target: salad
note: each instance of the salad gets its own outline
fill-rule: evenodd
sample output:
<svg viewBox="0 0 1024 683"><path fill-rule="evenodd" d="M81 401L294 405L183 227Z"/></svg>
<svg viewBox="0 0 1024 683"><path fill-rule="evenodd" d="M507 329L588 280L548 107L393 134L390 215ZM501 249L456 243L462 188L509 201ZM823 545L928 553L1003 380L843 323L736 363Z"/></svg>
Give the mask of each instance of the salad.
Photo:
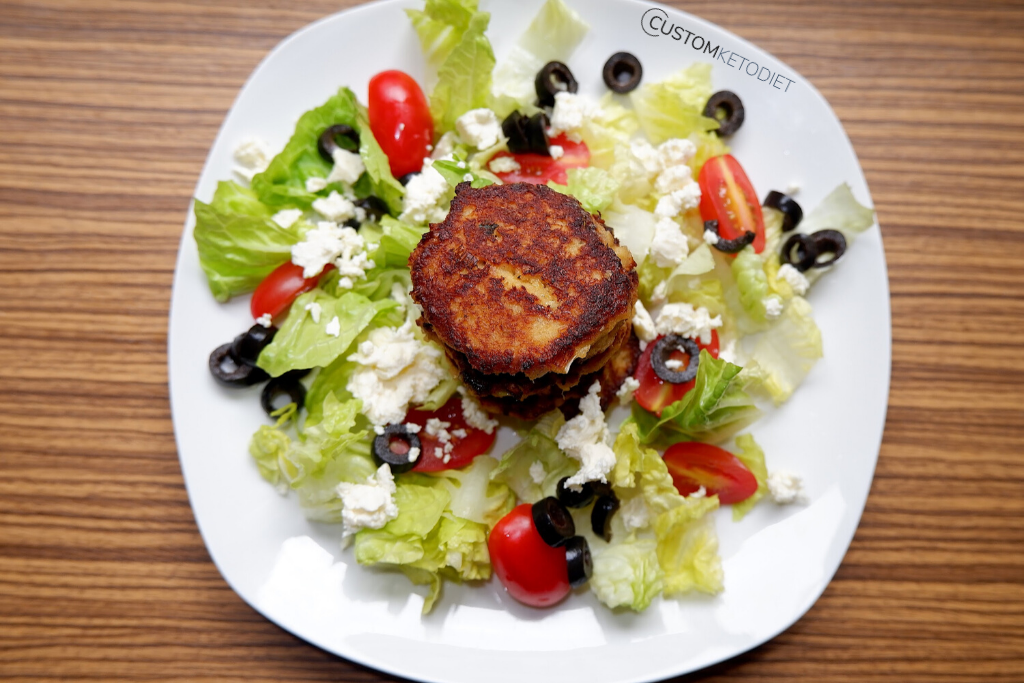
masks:
<svg viewBox="0 0 1024 683"><path fill-rule="evenodd" d="M803 501L800 475L774 469L746 427L791 396L823 353L821 337L805 295L875 219L844 183L804 216L795 188L758 195L727 142L749 113L736 93L713 91L710 64L695 63L657 82L645 77L640 59L628 53L611 54L601 73L609 91L598 99L579 94L571 56L589 28L582 17L559 0L548 0L505 60L497 64L487 36L489 17L473 0L427 0L422 10L406 10L432 71L428 84L387 68L371 79L365 105L346 87L300 118L286 147L274 154L257 138L239 141L237 179L221 181L209 202L195 200L195 240L211 292L219 302L251 293L252 327L213 351L208 366L215 380L231 388L263 384L259 401L271 419L252 436L249 451L260 476L296 501L308 519L338 524L338 537L360 564L398 571L428 590L423 612L432 609L446 581L483 582L495 574L512 597L534 607L554 605L585 584L605 606L643 611L656 598L720 592L724 585L713 511L728 504L737 523L757 504L789 504ZM521 195L562 197L611 232L635 285L617 347L635 349L617 374L562 373L579 383L544 395L551 403L497 403L434 333L410 260L447 220L455 198L523 184L545 187ZM513 430L519 440L505 452L493 452L498 430Z"/></svg>

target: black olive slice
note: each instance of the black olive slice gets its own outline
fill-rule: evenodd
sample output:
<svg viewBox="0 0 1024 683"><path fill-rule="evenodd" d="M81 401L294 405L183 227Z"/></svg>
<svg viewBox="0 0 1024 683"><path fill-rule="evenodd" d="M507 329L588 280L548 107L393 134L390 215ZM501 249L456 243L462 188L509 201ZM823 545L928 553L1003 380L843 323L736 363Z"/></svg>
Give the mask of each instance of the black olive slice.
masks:
<svg viewBox="0 0 1024 683"><path fill-rule="evenodd" d="M778 191L772 190L768 194L763 203L763 206L773 208L779 210L783 215L782 231L787 232L797 228L803 217L803 212L801 206L791 197Z"/></svg>
<svg viewBox="0 0 1024 683"><path fill-rule="evenodd" d="M244 333L235 338L231 346L232 358L236 361L251 366L255 366L258 358L263 349L271 343L277 331L276 327L265 327L257 323Z"/></svg>
<svg viewBox="0 0 1024 683"><path fill-rule="evenodd" d="M720 136L726 136L731 135L737 131L743 123L745 115L744 107L739 97L733 92L724 90L713 94L708 100L703 113L705 117L712 118L719 122L719 127L715 132Z"/></svg>
<svg viewBox="0 0 1024 683"><path fill-rule="evenodd" d="M572 588L577 588L585 583L591 578L593 571L592 559L588 543L583 536L573 536L564 543L566 553L567 567L569 583Z"/></svg>
<svg viewBox="0 0 1024 683"><path fill-rule="evenodd" d="M650 357L651 366L657 376L664 381L674 384L681 384L691 381L696 377L699 365L699 357L700 349L695 340L676 334L670 334L664 336L656 341L652 350ZM671 370L667 364L675 350L683 351L690 357L684 370Z"/></svg>
<svg viewBox="0 0 1024 683"><path fill-rule="evenodd" d="M559 92L577 93L578 89L578 84L568 66L561 62L553 61L546 64L538 73L535 79L535 88L538 99L538 106L545 107L553 107L555 103L555 95Z"/></svg>
<svg viewBox="0 0 1024 683"><path fill-rule="evenodd" d="M421 453L421 442L418 435L409 430L405 424L389 424L384 428L384 432L375 438L373 444L373 458L379 464L388 463L393 473L401 473L411 470L416 464Z"/></svg>
<svg viewBox="0 0 1024 683"><path fill-rule="evenodd" d="M585 482L578 492L570 488L566 487L565 483L569 477L564 477L558 482L557 491L557 497L566 507L573 508L581 508L585 507L591 503L595 496L594 490L590 482Z"/></svg>
<svg viewBox="0 0 1024 683"><path fill-rule="evenodd" d="M355 200L354 205L357 207L363 208L367 215L368 219L379 223L384 216L389 215L389 211L387 205L381 199L374 195L370 195L362 199Z"/></svg>
<svg viewBox="0 0 1024 683"><path fill-rule="evenodd" d="M817 268L825 268L833 265L844 255L847 245L844 235L840 231L829 229L825 229L810 234L809 236L813 241L817 253L812 267ZM831 255L831 258L819 262L818 258L824 255Z"/></svg>
<svg viewBox="0 0 1024 683"><path fill-rule="evenodd" d="M526 132L526 124L529 119L525 117L518 111L512 111L502 123L502 130L504 135L508 140L507 145L510 152L516 154L525 152L529 150L529 144Z"/></svg>
<svg viewBox="0 0 1024 683"><path fill-rule="evenodd" d="M306 371L291 371L270 380L262 390L260 401L262 407L268 416L289 403L295 403L300 410L303 406L307 388L299 380L300 376ZM289 399L285 404L275 405L281 396L285 396Z"/></svg>
<svg viewBox="0 0 1024 683"><path fill-rule="evenodd" d="M232 354L232 348L235 342L229 342L216 348L209 356L209 369L214 378L220 383L226 386L237 387L250 386L267 380L269 377L265 371L253 365L248 365L236 359Z"/></svg>
<svg viewBox="0 0 1024 683"><path fill-rule="evenodd" d="M333 155L336 150L340 149L355 152L359 149L360 141L358 132L350 126L343 124L329 126L318 138L318 151L323 158L330 163L334 163ZM343 144L339 144L339 138L343 138Z"/></svg>
<svg viewBox="0 0 1024 683"><path fill-rule="evenodd" d="M532 509L532 515L535 526L539 534L546 544L553 547L558 547L575 534L575 527L573 519L567 508L556 498L549 496L533 504Z"/></svg>
<svg viewBox="0 0 1024 683"><path fill-rule="evenodd" d="M595 503L591 515L591 525L594 533L602 538L607 542L611 542L611 521L614 514L620 507L620 503L617 497L609 496L600 496Z"/></svg>
<svg viewBox="0 0 1024 683"><path fill-rule="evenodd" d="M818 248L814 239L808 235L800 233L791 235L783 245L780 256L783 263L791 265L801 272L805 272L815 265L818 255Z"/></svg>
<svg viewBox="0 0 1024 683"><path fill-rule="evenodd" d="M550 156L547 129L550 125L548 115L542 112L540 112L527 119L525 125L525 132L528 146L526 151L538 154L544 156Z"/></svg>
<svg viewBox="0 0 1024 683"><path fill-rule="evenodd" d="M723 239L720 235L718 220L710 220L704 222L704 230L713 232L719 238L716 242L712 244L714 248L724 253L738 253L753 242L756 236L755 232L745 231L740 237L730 240Z"/></svg>
<svg viewBox="0 0 1024 683"><path fill-rule="evenodd" d="M626 52L617 52L608 59L603 68L603 78L608 88L617 93L624 94L632 91L640 84L642 77L642 67L640 62L633 54Z"/></svg>

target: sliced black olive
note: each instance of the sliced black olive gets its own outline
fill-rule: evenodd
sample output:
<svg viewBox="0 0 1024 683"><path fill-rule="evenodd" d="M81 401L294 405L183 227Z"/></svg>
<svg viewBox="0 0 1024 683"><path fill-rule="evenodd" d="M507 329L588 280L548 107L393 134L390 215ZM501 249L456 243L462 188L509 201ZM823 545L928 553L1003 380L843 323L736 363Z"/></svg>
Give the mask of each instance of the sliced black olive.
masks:
<svg viewBox="0 0 1024 683"><path fill-rule="evenodd" d="M248 365L236 359L232 354L233 341L217 347L209 356L209 369L214 378L223 385L234 387L250 386L267 380L269 377L265 371L253 365Z"/></svg>
<svg viewBox="0 0 1024 683"><path fill-rule="evenodd" d="M611 542L611 521L614 514L620 507L620 503L617 497L607 496L600 496L595 503L591 515L591 525L594 533L602 538L607 542Z"/></svg>
<svg viewBox="0 0 1024 683"><path fill-rule="evenodd" d="M262 391L260 401L262 407L268 416L289 403L295 403L299 409L303 407L307 388L298 379L307 371L292 371L275 378L271 378ZM280 405L276 405L281 396L288 397L288 401Z"/></svg>
<svg viewBox="0 0 1024 683"><path fill-rule="evenodd" d="M334 162L333 156L336 150L340 149L355 152L359 149L360 141L358 132L350 126L343 124L329 126L318 139L318 151L323 158L330 163Z"/></svg>
<svg viewBox="0 0 1024 683"><path fill-rule="evenodd" d="M236 337L232 343L231 348L232 358L236 361L251 366L255 366L258 358L263 349L271 343L277 331L276 327L265 327L257 323L246 332Z"/></svg>
<svg viewBox="0 0 1024 683"><path fill-rule="evenodd" d="M780 254L782 263L791 265L801 272L805 272L815 265L818 255L818 248L814 239L806 234L798 233L790 236L783 246Z"/></svg>
<svg viewBox="0 0 1024 683"><path fill-rule="evenodd" d="M583 536L574 536L565 542L565 546L569 584L573 588L577 588L585 583L591 578L593 571L592 559L588 543Z"/></svg>
<svg viewBox="0 0 1024 683"><path fill-rule="evenodd" d="M616 496L611 485L605 482L597 481L589 482L596 496L606 496L615 498Z"/></svg>
<svg viewBox="0 0 1024 683"><path fill-rule="evenodd" d="M809 236L812 240L817 252L813 266L815 268L825 268L833 265L844 255L847 245L844 235L840 231L829 229L825 229L810 234ZM831 255L831 258L821 261L817 259L824 255Z"/></svg>
<svg viewBox="0 0 1024 683"><path fill-rule="evenodd" d="M768 194L763 203L763 206L773 208L779 210L783 215L782 231L787 232L797 228L803 217L803 211L799 204L791 197L778 191L772 190Z"/></svg>
<svg viewBox="0 0 1024 683"><path fill-rule="evenodd" d="M528 118L523 116L519 111L512 111L502 123L502 130L504 135L508 140L507 144L509 151L515 154L522 153L528 151L529 145L525 128Z"/></svg>
<svg viewBox="0 0 1024 683"><path fill-rule="evenodd" d="M530 117L526 122L525 127L525 131L528 147L526 151L538 154L544 156L550 156L547 129L550 125L548 115L542 112L540 112Z"/></svg>
<svg viewBox="0 0 1024 683"><path fill-rule="evenodd" d="M555 103L555 95L559 92L577 93L578 89L578 84L571 71L564 63L553 61L546 64L538 73L535 79L535 88L538 98L538 106L545 107L553 107Z"/></svg>
<svg viewBox="0 0 1024 683"><path fill-rule="evenodd" d="M619 52L612 55L605 64L603 70L603 78L608 88L620 94L624 94L632 91L640 84L642 77L642 67L640 62L633 54L626 52Z"/></svg>
<svg viewBox="0 0 1024 683"><path fill-rule="evenodd" d="M696 377L699 365L699 357L700 349L695 340L676 334L668 334L656 341L650 356L651 365L656 375L664 381L674 384L681 384L691 381ZM676 350L682 351L690 357L684 370L672 370L666 364Z"/></svg>
<svg viewBox="0 0 1024 683"><path fill-rule="evenodd" d="M727 240L722 238L719 231L719 222L716 220L710 220L704 222L704 230L713 232L719 238L712 246L716 249L724 253L738 253L753 242L756 236L755 232L746 231L739 237L731 240Z"/></svg>
<svg viewBox="0 0 1024 683"><path fill-rule="evenodd" d="M549 496L533 504L532 509L532 515L535 526L539 534L546 544L553 547L558 547L575 534L575 527L573 519L567 508L556 498Z"/></svg>
<svg viewBox="0 0 1024 683"><path fill-rule="evenodd" d="M566 487L567 476L558 481L557 492L557 497L566 507L573 508L581 508L585 507L591 503L595 497L594 490L590 482L585 482L578 492L570 488Z"/></svg>
<svg viewBox="0 0 1024 683"><path fill-rule="evenodd" d="M373 456L378 465L388 463L393 473L401 473L413 469L421 453L421 442L417 434L410 431L405 424L389 424L384 428L384 432L375 438L373 444Z"/></svg>
<svg viewBox="0 0 1024 683"><path fill-rule="evenodd" d="M412 172L404 175L398 178L399 183L404 186L408 185L409 181L419 173L416 172Z"/></svg>
<svg viewBox="0 0 1024 683"><path fill-rule="evenodd" d="M737 131L743 123L745 115L744 107L739 97L731 91L720 91L710 96L703 113L705 117L716 119L719 123L719 127L715 132L720 136L726 136L731 135Z"/></svg>
<svg viewBox="0 0 1024 683"><path fill-rule="evenodd" d="M379 223L384 216L389 215L388 206L381 199L374 195L370 195L362 199L355 200L354 205L363 209L366 213L368 219Z"/></svg>

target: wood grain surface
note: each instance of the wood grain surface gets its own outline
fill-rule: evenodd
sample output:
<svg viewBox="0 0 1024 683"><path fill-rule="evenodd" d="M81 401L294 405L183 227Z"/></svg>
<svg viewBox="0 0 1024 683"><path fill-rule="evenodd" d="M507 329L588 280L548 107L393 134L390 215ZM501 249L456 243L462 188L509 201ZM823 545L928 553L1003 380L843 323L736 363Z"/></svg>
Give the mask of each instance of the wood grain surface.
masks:
<svg viewBox="0 0 1024 683"><path fill-rule="evenodd" d="M182 485L168 403L166 360L167 312L178 241L192 190L216 131L242 83L269 49L297 28L352 3L341 0L176 0L2 0L0 9L0 671L5 680L168 679L384 681L393 679L326 654L274 626L243 603L222 580L203 546ZM898 0L758 2L724 0L674 3L764 47L800 71L829 99L849 133L867 175L883 230L892 289L893 359L890 407L877 473L859 531L833 582L807 615L782 635L747 654L683 680L804 681L1024 681L1024 117L1024 3Z"/></svg>

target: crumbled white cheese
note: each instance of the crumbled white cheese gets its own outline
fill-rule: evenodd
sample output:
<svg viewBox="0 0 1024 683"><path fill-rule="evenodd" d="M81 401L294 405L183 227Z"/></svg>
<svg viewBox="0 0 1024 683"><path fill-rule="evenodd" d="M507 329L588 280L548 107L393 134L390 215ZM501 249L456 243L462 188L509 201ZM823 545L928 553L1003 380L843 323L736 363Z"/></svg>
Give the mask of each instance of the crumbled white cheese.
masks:
<svg viewBox="0 0 1024 683"><path fill-rule="evenodd" d="M378 435L384 435L386 430L384 426L382 425L374 425L373 430L374 428L374 432Z"/></svg>
<svg viewBox="0 0 1024 683"><path fill-rule="evenodd" d="M670 194L676 191L682 190L695 181L692 179L692 172L689 166L682 164L683 165L671 166L660 173L655 181L655 191L661 194Z"/></svg>
<svg viewBox="0 0 1024 683"><path fill-rule="evenodd" d="M451 436L457 439L462 439L467 438L468 434L467 430L460 428L451 430Z"/></svg>
<svg viewBox="0 0 1024 683"><path fill-rule="evenodd" d="M396 488L390 467L386 462L362 484L343 482L337 485L336 490L342 501L342 518L345 536L350 536L362 528L381 529L388 521L397 518L399 511L394 499Z"/></svg>
<svg viewBox="0 0 1024 683"><path fill-rule="evenodd" d="M489 417L489 416L475 399L470 396L460 387L463 394L461 405L463 416L467 424L475 429L481 430L490 435L499 426L499 422Z"/></svg>
<svg viewBox="0 0 1024 683"><path fill-rule="evenodd" d="M462 177L463 182L471 182L473 181L473 177L472 173L467 173Z"/></svg>
<svg viewBox="0 0 1024 683"><path fill-rule="evenodd" d="M656 324L656 330L658 334L678 334L685 337L699 338L701 342L706 345L711 343L711 331L723 325L721 316L711 316L706 308L702 307L695 308L686 302L666 304L660 311Z"/></svg>
<svg viewBox="0 0 1024 683"><path fill-rule="evenodd" d="M490 171L496 174L515 172L521 170L521 165L511 156L502 156L491 159L488 165Z"/></svg>
<svg viewBox="0 0 1024 683"><path fill-rule="evenodd" d="M306 179L305 186L306 191L310 193L316 193L326 188L328 184L326 178L314 176Z"/></svg>
<svg viewBox="0 0 1024 683"><path fill-rule="evenodd" d="M714 246L718 244L720 240L720 238L718 234L711 230L705 230L703 234L703 238L704 242L711 246Z"/></svg>
<svg viewBox="0 0 1024 683"><path fill-rule="evenodd" d="M556 160L561 158L564 154L564 147L559 145L551 145L548 149L549 153L552 158Z"/></svg>
<svg viewBox="0 0 1024 683"><path fill-rule="evenodd" d="M666 368L672 371L677 371L683 367L683 361L679 359L672 359L670 358L664 362Z"/></svg>
<svg viewBox="0 0 1024 683"><path fill-rule="evenodd" d="M431 160L439 160L445 158L450 158L454 150L456 142L456 135L454 131L448 131L441 137L431 153Z"/></svg>
<svg viewBox="0 0 1024 683"><path fill-rule="evenodd" d="M706 497L707 493L706 489L702 484L698 490L690 494L687 498L690 499L701 499Z"/></svg>
<svg viewBox="0 0 1024 683"><path fill-rule="evenodd" d="M657 220L653 239L651 243L649 253L659 267L671 268L680 264L690 252L686 237L682 232L679 225L670 218L662 217Z"/></svg>
<svg viewBox="0 0 1024 683"><path fill-rule="evenodd" d="M415 337L410 321L399 328L384 327L373 330L366 341L359 344L358 351L347 358L362 365L351 376L347 385L348 391L363 402L363 412L374 425L403 422L408 405L413 402L422 403L437 384L444 379L445 372L440 363L442 352L434 346L423 342Z"/></svg>
<svg viewBox="0 0 1024 683"><path fill-rule="evenodd" d="M365 240L352 227L340 227L329 221L323 221L318 223L316 228L307 232L303 241L291 246L292 263L303 268L303 277L308 278L318 275L328 263L333 263L342 277L339 281L339 286L348 290L354 285L354 280L364 278L366 271L375 267L375 263L369 259L365 249Z"/></svg>
<svg viewBox="0 0 1024 683"><path fill-rule="evenodd" d="M354 217L356 208L353 202L339 194L337 191L332 191L328 197L315 200L312 204L312 209L328 220L338 223L342 223Z"/></svg>
<svg viewBox="0 0 1024 683"><path fill-rule="evenodd" d="M801 190L801 185L796 181L790 181L786 188L785 193L791 196L796 194Z"/></svg>
<svg viewBox="0 0 1024 683"><path fill-rule="evenodd" d="M531 464L529 470L529 474L534 483L538 485L542 485L547 475L545 468L542 462L538 460Z"/></svg>
<svg viewBox="0 0 1024 683"><path fill-rule="evenodd" d="M460 161L456 163L456 166L460 169L466 169L467 165L465 161Z"/></svg>
<svg viewBox="0 0 1024 683"><path fill-rule="evenodd" d="M278 224L281 228L288 229L298 220L302 217L303 213L302 209L286 209L278 212L271 217L271 220Z"/></svg>
<svg viewBox="0 0 1024 683"><path fill-rule="evenodd" d="M325 334L335 337L339 337L341 329L340 326L340 320L338 316L334 316L331 321L329 321L325 327Z"/></svg>
<svg viewBox="0 0 1024 683"><path fill-rule="evenodd" d="M250 137L243 140L234 150L234 158L241 165L235 168L235 172L250 181L257 174L265 171L273 155L265 141L256 137Z"/></svg>
<svg viewBox="0 0 1024 683"><path fill-rule="evenodd" d="M567 133L570 140L579 141L579 129L595 114L596 110L594 103L579 95L564 91L555 94L555 103L550 120L550 135L554 137L561 133Z"/></svg>
<svg viewBox="0 0 1024 683"><path fill-rule="evenodd" d="M451 426L450 422L444 421L438 418L429 418L426 423L425 428L425 433L429 436L437 438L440 441L450 440L450 436L446 430Z"/></svg>
<svg viewBox="0 0 1024 683"><path fill-rule="evenodd" d="M632 400L635 392L639 388L640 384L639 380L629 375L623 382L617 391L616 396L621 404L625 404Z"/></svg>
<svg viewBox="0 0 1024 683"><path fill-rule="evenodd" d="M580 469L566 480L566 486L577 490L588 481L607 481L606 476L615 465L616 459L614 452L608 445L609 432L600 403L600 382L596 380L589 390L588 395L580 401L580 414L565 423L556 434L557 445L570 457L580 462Z"/></svg>
<svg viewBox="0 0 1024 683"><path fill-rule="evenodd" d="M272 316L268 313L263 313L260 317L256 318L255 322L263 327L267 328L271 327L273 323Z"/></svg>
<svg viewBox="0 0 1024 683"><path fill-rule="evenodd" d="M484 149L494 146L502 136L502 130L501 125L495 112L487 108L469 110L455 121L456 130L463 142L478 149Z"/></svg>
<svg viewBox="0 0 1024 683"><path fill-rule="evenodd" d="M668 297L668 285L666 280L661 280L655 287L650 296L650 302L653 307L658 307L667 303Z"/></svg>
<svg viewBox="0 0 1024 683"><path fill-rule="evenodd" d="M319 324L322 311L322 305L315 301L307 304L306 303L305 310L310 313L311 318L315 324Z"/></svg>
<svg viewBox="0 0 1024 683"><path fill-rule="evenodd" d="M769 296L762 300L765 310L765 314L768 319L776 319L782 314L784 306L780 298L776 296Z"/></svg>
<svg viewBox="0 0 1024 683"><path fill-rule="evenodd" d="M418 434L422 430L422 426L414 423L405 423L405 427L407 431L414 434Z"/></svg>
<svg viewBox="0 0 1024 683"><path fill-rule="evenodd" d="M797 502L806 502L806 497L803 492L802 478L794 473L780 470L770 473L767 482L768 489L773 501L778 504L791 504Z"/></svg>
<svg viewBox="0 0 1024 683"><path fill-rule="evenodd" d="M663 196L659 199L655 209L655 215L672 218L687 210L695 208L700 204L701 193L699 184L693 180L680 189Z"/></svg>
<svg viewBox="0 0 1024 683"><path fill-rule="evenodd" d="M779 269L777 275L778 278L788 283L796 295L804 295L808 290L810 285L806 276L790 264L783 264Z"/></svg>
<svg viewBox="0 0 1024 683"><path fill-rule="evenodd" d="M620 518L628 532L646 527L650 521L650 512L642 495L638 495L631 498L624 503L619 510Z"/></svg>
<svg viewBox="0 0 1024 683"><path fill-rule="evenodd" d="M645 139L638 139L630 142L630 153L638 162L648 177L655 175L664 170L659 161L657 150Z"/></svg>
<svg viewBox="0 0 1024 683"><path fill-rule="evenodd" d="M405 188L405 193L403 197L403 211L399 219L417 224L442 222L448 210L440 205L449 193L449 184L440 173L432 167L430 160L425 160L422 171L411 178Z"/></svg>
<svg viewBox="0 0 1024 683"><path fill-rule="evenodd" d="M421 449L418 447L411 447L407 454L408 462L416 462L421 454Z"/></svg>
<svg viewBox="0 0 1024 683"><path fill-rule="evenodd" d="M657 149L657 157L659 166L663 169L668 169L677 166L681 166L689 163L696 154L697 150L695 144L689 140L676 138L667 140L659 145Z"/></svg>
<svg viewBox="0 0 1024 683"><path fill-rule="evenodd" d="M719 359L735 365L740 365L738 357L737 344L736 340L732 339L722 347L719 352Z"/></svg>
<svg viewBox="0 0 1024 683"><path fill-rule="evenodd" d="M635 305L634 315L632 320L634 332L641 342L650 342L657 338L658 334L655 323L653 319L644 306L642 302L638 300Z"/></svg>
<svg viewBox="0 0 1024 683"><path fill-rule="evenodd" d="M331 172L326 180L328 184L336 182L341 182L350 185L354 184L365 171L365 167L359 154L338 147L332 154L334 165Z"/></svg>

